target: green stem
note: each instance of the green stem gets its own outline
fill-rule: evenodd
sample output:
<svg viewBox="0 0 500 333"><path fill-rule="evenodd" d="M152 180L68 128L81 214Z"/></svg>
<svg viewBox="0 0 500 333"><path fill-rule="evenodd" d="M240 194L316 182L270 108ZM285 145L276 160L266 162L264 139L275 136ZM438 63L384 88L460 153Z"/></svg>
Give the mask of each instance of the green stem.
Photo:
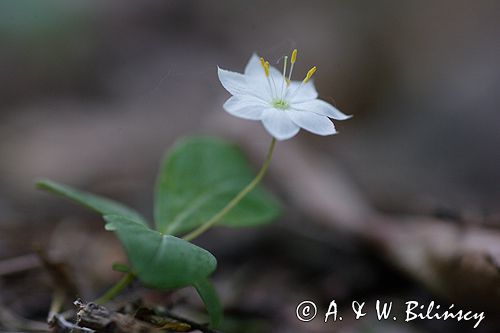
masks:
<svg viewBox="0 0 500 333"><path fill-rule="evenodd" d="M276 139L274 137L267 153L267 157L255 178L243 189L222 209L208 221L190 233L183 237L184 240L190 241L199 236L221 220L228 212L232 209L250 192L255 188L262 179L268 169L276 143ZM112 299L122 292L123 290L133 282L136 276L132 273L130 271L103 295L94 302L97 304L104 304Z"/></svg>
<svg viewBox="0 0 500 333"><path fill-rule="evenodd" d="M124 276L112 287L103 295L94 302L94 303L99 304L101 305L106 303L111 300L119 294L129 285L133 282L135 278L135 274L134 274L130 272Z"/></svg>
<svg viewBox="0 0 500 333"><path fill-rule="evenodd" d="M269 166L273 153L276 144L276 140L277 139L273 138L268 151L266 159L258 173L254 179L232 199L229 203L210 219L205 223L193 231L189 233L182 238L185 240L190 241L196 238L220 221L224 216L228 213L250 192L255 188L262 179L266 172Z"/></svg>

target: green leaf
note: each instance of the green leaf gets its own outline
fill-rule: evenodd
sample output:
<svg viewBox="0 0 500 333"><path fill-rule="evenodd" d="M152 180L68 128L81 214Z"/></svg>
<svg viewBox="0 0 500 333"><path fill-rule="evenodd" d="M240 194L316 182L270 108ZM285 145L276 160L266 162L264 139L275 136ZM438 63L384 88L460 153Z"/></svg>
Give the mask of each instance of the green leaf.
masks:
<svg viewBox="0 0 500 333"><path fill-rule="evenodd" d="M69 186L49 180L42 180L37 182L37 188L47 191L71 200L95 211L104 215L119 215L138 222L147 226L147 221L136 211L122 204L109 199L85 192L81 191Z"/></svg>
<svg viewBox="0 0 500 333"><path fill-rule="evenodd" d="M195 288L202 299L204 303L208 313L210 317L211 326L215 327L219 326L223 316L223 310L217 293L212 283L207 279L198 281L195 285Z"/></svg>
<svg viewBox="0 0 500 333"><path fill-rule="evenodd" d="M189 231L204 223L219 211L240 191L254 178L254 174L245 157L237 147L220 140L212 138L193 138L184 140L175 146L166 158L159 175L156 188L155 205L155 217L157 229L168 234L176 234ZM278 202L270 194L259 186L251 192L232 210L223 219L220 224L233 227L253 226L269 222L276 218L279 214L280 210Z"/></svg>
<svg viewBox="0 0 500 333"><path fill-rule="evenodd" d="M107 215L103 217L107 222L106 229L116 232L127 253L134 273L144 285L158 289L173 289L193 285L205 279L214 272L217 264L215 257L209 252L189 242L171 235L165 235L149 228L145 225L118 215Z"/></svg>

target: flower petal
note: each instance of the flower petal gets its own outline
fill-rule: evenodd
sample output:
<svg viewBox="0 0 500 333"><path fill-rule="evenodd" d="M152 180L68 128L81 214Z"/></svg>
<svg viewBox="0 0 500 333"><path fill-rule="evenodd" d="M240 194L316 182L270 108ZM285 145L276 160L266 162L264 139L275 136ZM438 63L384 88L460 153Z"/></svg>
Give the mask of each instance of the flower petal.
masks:
<svg viewBox="0 0 500 333"><path fill-rule="evenodd" d="M291 103L299 103L307 101L316 99L318 97L318 93L316 89L312 80L311 80L304 84L300 81L292 81L288 89L287 97Z"/></svg>
<svg viewBox="0 0 500 333"><path fill-rule="evenodd" d="M268 108L263 111L262 117L262 121L264 126L269 133L274 137L279 140L285 140L290 138L294 136L298 133L300 129L298 125L291 121L284 110L278 110L274 108Z"/></svg>
<svg viewBox="0 0 500 333"><path fill-rule="evenodd" d="M224 103L223 108L230 114L244 119L255 120L261 120L263 111L268 106L266 103L254 97L233 96Z"/></svg>
<svg viewBox="0 0 500 333"><path fill-rule="evenodd" d="M275 81L277 88L281 88L281 86L283 82L284 79L282 71L281 71L276 68L272 66L269 67L270 77Z"/></svg>
<svg viewBox="0 0 500 333"><path fill-rule="evenodd" d="M244 95L248 93L247 82L244 75L234 72L225 70L218 67L218 76L221 83L225 89L233 95Z"/></svg>
<svg viewBox="0 0 500 333"><path fill-rule="evenodd" d="M255 52L250 58L246 66L244 71L244 75L246 82L246 93L257 97L268 102L270 102L273 98L273 92L274 86L271 85L271 81L266 77L265 72L260 62L260 58ZM272 75L276 75L276 69L271 67L270 71Z"/></svg>
<svg viewBox="0 0 500 333"><path fill-rule="evenodd" d="M279 97L282 92L283 83L283 75L276 68L272 67L269 68L270 77L266 77L265 73L256 54L250 60L245 71L245 76L248 89L252 95L256 96L270 103L274 99Z"/></svg>
<svg viewBox="0 0 500 333"><path fill-rule="evenodd" d="M331 120L327 117L315 114L315 113L301 111L287 110L285 112L292 121L297 125L306 130L318 135L328 135L335 134L336 132L334 125Z"/></svg>
<svg viewBox="0 0 500 333"><path fill-rule="evenodd" d="M263 68L261 63L260 58L256 53L254 53L249 60L245 68L244 74L247 76L257 76L265 78L265 72ZM270 75L272 75L274 80L280 79L281 81L282 77L282 73L279 70L272 66L270 66L269 69Z"/></svg>
<svg viewBox="0 0 500 333"><path fill-rule="evenodd" d="M247 84L247 88L250 94L256 97L269 103L272 101L273 92L271 89L272 83L268 82L266 78L265 74L255 76L245 76Z"/></svg>
<svg viewBox="0 0 500 333"><path fill-rule="evenodd" d="M292 109L299 111L311 112L316 114L329 117L338 120L345 120L350 118L353 116L344 114L332 105L322 100L318 99L314 99L306 102L297 103L295 102L291 105Z"/></svg>
<svg viewBox="0 0 500 333"><path fill-rule="evenodd" d="M265 72L262 66L260 61L260 57L255 53L253 53L246 66L244 72L245 75L252 76L261 75L265 75Z"/></svg>

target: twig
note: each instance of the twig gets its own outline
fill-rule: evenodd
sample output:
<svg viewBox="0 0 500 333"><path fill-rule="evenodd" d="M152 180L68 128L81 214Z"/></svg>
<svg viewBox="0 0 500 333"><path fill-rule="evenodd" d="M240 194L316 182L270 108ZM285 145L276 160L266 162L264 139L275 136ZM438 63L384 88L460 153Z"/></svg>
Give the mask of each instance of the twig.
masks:
<svg viewBox="0 0 500 333"><path fill-rule="evenodd" d="M58 314L55 314L52 321L51 326L56 332L61 332L59 329L62 329L62 332L66 332L67 331L73 333L77 331L88 333L94 333L95 331L89 328L79 326L68 321L62 316Z"/></svg>
<svg viewBox="0 0 500 333"><path fill-rule="evenodd" d="M113 311L103 306L92 303L85 303L78 301L74 303L80 308L77 314L78 327L86 327L99 332L112 333L154 333L165 332L165 330L176 332L190 332L194 330L198 330L204 333L220 333L205 326L180 317L167 312L161 311L159 315L154 311L144 308L139 309L134 316Z"/></svg>
<svg viewBox="0 0 500 333"><path fill-rule="evenodd" d="M7 259L0 261L0 276L18 273L24 271L38 268L41 266L41 262L36 254L29 254L21 256Z"/></svg>
<svg viewBox="0 0 500 333"><path fill-rule="evenodd" d="M44 267L49 274L56 288L60 289L69 295L74 295L79 293L78 289L73 279L68 271L67 265L63 263L55 262L52 261L43 250L37 249L37 254Z"/></svg>
<svg viewBox="0 0 500 333"><path fill-rule="evenodd" d="M174 314L168 311L162 311L163 314L168 317L187 324L191 326L193 328L205 333L221 333L218 331L214 330L210 328L205 325L202 325L194 322L190 320Z"/></svg>
<svg viewBox="0 0 500 333"><path fill-rule="evenodd" d="M66 297L65 296L65 291L61 288L56 288L47 318L47 322L50 323L53 321L55 316L61 311Z"/></svg>
<svg viewBox="0 0 500 333"><path fill-rule="evenodd" d="M37 254L39 259L50 276L55 290L51 305L47 317L47 323L53 326L55 318L62 310L67 296L73 297L74 294L78 292L77 288L72 279L67 269L67 266L61 263L53 262L42 249L37 249Z"/></svg>

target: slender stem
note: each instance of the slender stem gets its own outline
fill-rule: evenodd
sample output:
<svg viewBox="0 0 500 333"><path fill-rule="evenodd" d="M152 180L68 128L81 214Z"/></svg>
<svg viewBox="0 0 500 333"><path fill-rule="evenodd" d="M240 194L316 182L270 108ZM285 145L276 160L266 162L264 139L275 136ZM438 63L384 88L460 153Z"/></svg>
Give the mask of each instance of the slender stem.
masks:
<svg viewBox="0 0 500 333"><path fill-rule="evenodd" d="M261 168L255 178L243 189L223 208L216 214L205 223L193 231L184 236L183 239L190 241L194 239L199 236L217 223L228 213L250 192L256 187L261 180L265 174L269 166L273 153L276 144L276 140L277 139L273 138L268 151L266 159L263 164Z"/></svg>
<svg viewBox="0 0 500 333"><path fill-rule="evenodd" d="M130 272L124 276L112 287L103 295L94 302L94 303L99 304L104 304L111 300L124 290L125 288L133 282L135 278L135 274L134 274Z"/></svg>
<svg viewBox="0 0 500 333"><path fill-rule="evenodd" d="M262 179L268 169L276 143L276 139L274 137L269 148L266 159L263 164L256 177L243 189L221 210L204 224L195 230L183 237L184 239L189 241L199 236L218 222L233 208L251 191L255 188ZM103 304L109 301L115 297L125 289L129 285L135 280L135 274L129 272L103 295L94 302L97 304Z"/></svg>
<svg viewBox="0 0 500 333"><path fill-rule="evenodd" d="M59 288L57 288L54 293L53 299L50 307L47 319L47 323L51 323L56 315L60 312L63 306L64 300L65 302L65 293L63 289Z"/></svg>

